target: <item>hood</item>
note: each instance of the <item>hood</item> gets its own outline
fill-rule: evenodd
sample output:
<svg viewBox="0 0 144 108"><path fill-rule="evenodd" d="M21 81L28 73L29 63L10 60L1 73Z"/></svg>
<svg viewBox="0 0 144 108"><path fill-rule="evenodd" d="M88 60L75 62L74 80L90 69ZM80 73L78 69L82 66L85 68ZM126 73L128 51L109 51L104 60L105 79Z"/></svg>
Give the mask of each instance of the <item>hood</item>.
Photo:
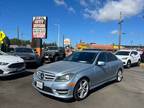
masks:
<svg viewBox="0 0 144 108"><path fill-rule="evenodd" d="M116 57L120 59L121 61L122 59L123 58L128 58L130 56L128 56L116 55Z"/></svg>
<svg viewBox="0 0 144 108"><path fill-rule="evenodd" d="M25 61L21 58L17 56L7 55L0 55L0 62L11 63L23 62Z"/></svg>
<svg viewBox="0 0 144 108"><path fill-rule="evenodd" d="M38 70L46 72L55 73L53 74L60 73L68 73L73 72L71 73L76 73L85 69L92 67L92 65L91 64L87 64L75 62L65 61L58 61L60 62L50 63L52 64L47 64L39 68L38 69Z"/></svg>
<svg viewBox="0 0 144 108"><path fill-rule="evenodd" d="M17 53L13 54L21 57L27 57L36 56L32 53Z"/></svg>

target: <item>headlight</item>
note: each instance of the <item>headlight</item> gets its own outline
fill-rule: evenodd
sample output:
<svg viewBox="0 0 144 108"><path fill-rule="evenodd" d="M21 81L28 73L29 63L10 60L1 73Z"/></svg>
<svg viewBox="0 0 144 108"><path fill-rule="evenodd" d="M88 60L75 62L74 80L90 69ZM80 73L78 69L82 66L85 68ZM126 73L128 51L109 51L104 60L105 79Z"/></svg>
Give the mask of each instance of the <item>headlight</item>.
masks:
<svg viewBox="0 0 144 108"><path fill-rule="evenodd" d="M63 76L58 76L55 81L58 82L64 82L68 81L72 79L74 75L73 73L68 73L70 74L61 75Z"/></svg>
<svg viewBox="0 0 144 108"><path fill-rule="evenodd" d="M10 63L0 62L0 65L8 65Z"/></svg>
<svg viewBox="0 0 144 108"><path fill-rule="evenodd" d="M126 56L125 58L121 58L124 60L128 59Z"/></svg>

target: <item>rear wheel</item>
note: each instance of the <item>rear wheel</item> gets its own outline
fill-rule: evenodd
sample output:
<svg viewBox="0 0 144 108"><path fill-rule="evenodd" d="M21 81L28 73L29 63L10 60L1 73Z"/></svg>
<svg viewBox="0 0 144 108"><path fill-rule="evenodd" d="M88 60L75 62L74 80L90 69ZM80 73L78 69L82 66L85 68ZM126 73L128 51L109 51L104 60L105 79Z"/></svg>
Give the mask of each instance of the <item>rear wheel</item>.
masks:
<svg viewBox="0 0 144 108"><path fill-rule="evenodd" d="M117 82L121 82L123 78L123 73L121 69L120 69L117 74L117 79L116 80Z"/></svg>
<svg viewBox="0 0 144 108"><path fill-rule="evenodd" d="M82 100L86 98L89 92L89 83L87 79L84 78L79 81L78 82L75 87L74 91L74 95L73 93L74 96L74 99L80 101L78 100Z"/></svg>
<svg viewBox="0 0 144 108"><path fill-rule="evenodd" d="M129 68L131 67L131 61L128 61L126 67Z"/></svg>

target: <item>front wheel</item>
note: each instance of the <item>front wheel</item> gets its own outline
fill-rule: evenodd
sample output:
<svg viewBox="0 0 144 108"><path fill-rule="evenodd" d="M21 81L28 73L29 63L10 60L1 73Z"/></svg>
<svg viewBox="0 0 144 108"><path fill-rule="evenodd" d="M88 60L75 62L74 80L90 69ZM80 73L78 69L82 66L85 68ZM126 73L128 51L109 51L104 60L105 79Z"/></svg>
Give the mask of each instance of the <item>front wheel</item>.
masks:
<svg viewBox="0 0 144 108"><path fill-rule="evenodd" d="M87 79L84 78L79 81L78 82L75 87L73 95L74 95L74 99L78 101L81 100L85 99L88 95L89 91L89 83Z"/></svg>
<svg viewBox="0 0 144 108"><path fill-rule="evenodd" d="M117 82L121 82L123 78L123 74L122 70L119 70L117 74L116 82L117 80Z"/></svg>
<svg viewBox="0 0 144 108"><path fill-rule="evenodd" d="M131 67L131 61L128 61L126 67L129 68Z"/></svg>

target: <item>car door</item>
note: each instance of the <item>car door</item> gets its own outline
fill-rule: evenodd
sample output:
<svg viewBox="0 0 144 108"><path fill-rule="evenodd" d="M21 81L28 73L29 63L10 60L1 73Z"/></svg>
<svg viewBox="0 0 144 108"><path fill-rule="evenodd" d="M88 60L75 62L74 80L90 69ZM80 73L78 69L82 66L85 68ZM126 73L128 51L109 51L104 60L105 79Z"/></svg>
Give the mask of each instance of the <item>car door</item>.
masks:
<svg viewBox="0 0 144 108"><path fill-rule="evenodd" d="M136 63L137 62L137 58L134 50L133 52L132 50L131 55L131 61L132 63Z"/></svg>
<svg viewBox="0 0 144 108"><path fill-rule="evenodd" d="M135 63L137 63L138 62L140 58L140 54L136 51L134 51L135 59Z"/></svg>
<svg viewBox="0 0 144 108"><path fill-rule="evenodd" d="M107 59L108 57L107 62L108 67L109 65L109 70L107 74L108 74L108 79L109 79L115 76L117 71L119 71L117 69L118 65L117 61L118 63L117 59L118 60L116 56L109 52L107 54Z"/></svg>
<svg viewBox="0 0 144 108"><path fill-rule="evenodd" d="M101 54L99 55L97 60L96 63L94 71L95 69L95 74L94 72L95 76L95 82L94 80L95 84L98 84L103 82L107 79L108 75L107 72L108 74L109 69L109 65L107 63L107 57L105 52L101 52L103 53L99 53ZM99 67L98 62L104 62L105 64L100 66Z"/></svg>

